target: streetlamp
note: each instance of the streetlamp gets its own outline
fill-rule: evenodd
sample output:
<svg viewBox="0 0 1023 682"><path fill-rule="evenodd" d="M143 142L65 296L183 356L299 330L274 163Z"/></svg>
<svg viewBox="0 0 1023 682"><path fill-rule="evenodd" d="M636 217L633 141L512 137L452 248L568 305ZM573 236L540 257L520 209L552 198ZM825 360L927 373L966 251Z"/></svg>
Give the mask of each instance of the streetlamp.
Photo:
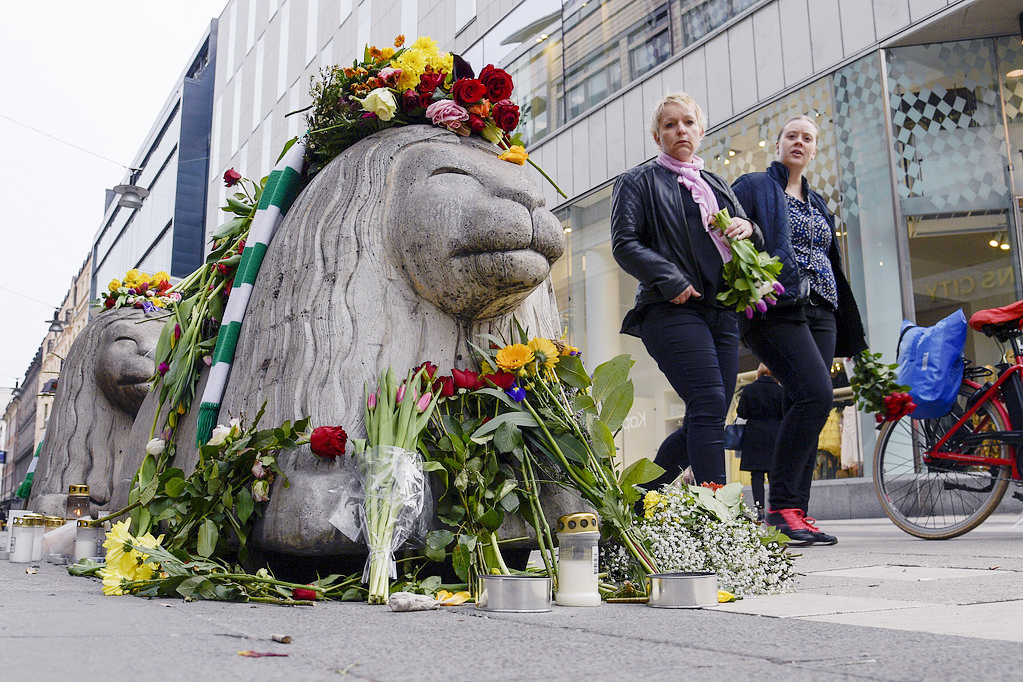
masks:
<svg viewBox="0 0 1023 682"><path fill-rule="evenodd" d="M143 204L142 200L148 196L150 192L148 189L135 185L139 173L142 169L131 169L130 183L114 186L113 191L121 196L118 202L118 206L133 209L141 208Z"/></svg>
<svg viewBox="0 0 1023 682"><path fill-rule="evenodd" d="M55 309L53 319L45 321L50 324L50 326L47 333L54 333L58 334L63 332L63 327L62 323L59 318L60 309Z"/></svg>

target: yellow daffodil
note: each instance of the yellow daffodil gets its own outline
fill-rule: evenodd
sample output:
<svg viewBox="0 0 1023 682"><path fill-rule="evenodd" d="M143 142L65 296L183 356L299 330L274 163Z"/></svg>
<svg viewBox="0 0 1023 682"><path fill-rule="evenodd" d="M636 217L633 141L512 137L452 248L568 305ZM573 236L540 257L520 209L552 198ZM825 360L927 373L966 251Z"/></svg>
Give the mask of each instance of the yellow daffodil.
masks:
<svg viewBox="0 0 1023 682"><path fill-rule="evenodd" d="M643 497L644 512L644 516L648 519L652 518L655 511L664 502L664 498L658 491L650 491Z"/></svg>
<svg viewBox="0 0 1023 682"><path fill-rule="evenodd" d="M523 147L518 145L513 145L498 157L501 160L506 161L520 165L524 165L528 159L528 155Z"/></svg>
<svg viewBox="0 0 1023 682"><path fill-rule="evenodd" d="M556 347L550 340L540 337L535 337L529 341L528 347L532 350L539 368L553 369L560 359L560 355Z"/></svg>
<svg viewBox="0 0 1023 682"><path fill-rule="evenodd" d="M520 370L526 365L534 360L534 353L529 347L523 344L514 344L505 347L499 350L496 355L495 360L498 366L502 369L513 372Z"/></svg>
<svg viewBox="0 0 1023 682"><path fill-rule="evenodd" d="M725 603L737 601L738 597L734 594L724 590L718 590L717 595L718 603Z"/></svg>
<svg viewBox="0 0 1023 682"><path fill-rule="evenodd" d="M164 302L159 298L155 296L150 296L146 299L155 306L161 308L165 307Z"/></svg>

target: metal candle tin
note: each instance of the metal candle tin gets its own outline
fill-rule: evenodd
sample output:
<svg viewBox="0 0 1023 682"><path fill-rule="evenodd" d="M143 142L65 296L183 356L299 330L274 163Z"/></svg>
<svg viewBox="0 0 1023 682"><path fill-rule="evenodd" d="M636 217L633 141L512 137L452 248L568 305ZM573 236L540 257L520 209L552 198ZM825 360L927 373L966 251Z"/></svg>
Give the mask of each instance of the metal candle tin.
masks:
<svg viewBox="0 0 1023 682"><path fill-rule="evenodd" d="M475 607L480 610L507 612L547 612L551 610L551 581L549 577L543 576L499 575L486 575L480 577L481 586Z"/></svg>
<svg viewBox="0 0 1023 682"><path fill-rule="evenodd" d="M659 608L696 608L717 606L717 578L714 572L676 572L649 574L647 579L649 599L648 606Z"/></svg>

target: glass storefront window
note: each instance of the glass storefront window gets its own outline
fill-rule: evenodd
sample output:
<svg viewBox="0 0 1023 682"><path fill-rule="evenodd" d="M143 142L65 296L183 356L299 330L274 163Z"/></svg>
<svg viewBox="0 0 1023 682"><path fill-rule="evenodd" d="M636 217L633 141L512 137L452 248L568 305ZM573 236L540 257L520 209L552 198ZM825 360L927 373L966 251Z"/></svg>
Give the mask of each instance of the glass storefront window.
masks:
<svg viewBox="0 0 1023 682"><path fill-rule="evenodd" d="M993 40L972 40L890 49L887 54L890 106L900 208L909 251L915 321L929 326L960 307L968 317L977 310L1005 305L1020 298L1015 266L1014 209L1011 197L1000 82L996 69L995 44ZM997 345L979 333L969 333L965 355L982 364L997 362L1000 355Z"/></svg>

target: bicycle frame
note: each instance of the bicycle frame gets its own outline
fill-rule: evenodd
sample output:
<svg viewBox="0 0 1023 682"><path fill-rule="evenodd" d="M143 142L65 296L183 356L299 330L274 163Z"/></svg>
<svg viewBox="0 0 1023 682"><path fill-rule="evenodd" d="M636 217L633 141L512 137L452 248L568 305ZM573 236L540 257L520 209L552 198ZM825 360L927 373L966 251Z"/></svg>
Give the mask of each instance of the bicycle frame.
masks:
<svg viewBox="0 0 1023 682"><path fill-rule="evenodd" d="M1023 430L1015 430L1004 402L996 395L1009 380L1023 381L1019 376L1023 371L1023 346L1018 335L1011 338L1014 359L1014 363L1002 371L997 379L979 398L971 399L968 409L957 421L937 442L934 446L923 453L923 460L927 465L934 461L946 461L964 465L1002 467L1011 465L1012 479L1018 481L1023 479L1017 466L1017 458L1012 456L1008 459L969 455L952 450L943 450L944 446L952 439L984 403L991 403L1009 427L1010 431L985 431L981 433L968 433L955 439L954 445L985 441L996 441L1011 446L1015 456L1017 447L1023 447ZM978 390L983 387L967 379L964 383L974 386ZM1020 405L1018 413L1023 413L1023 405Z"/></svg>

